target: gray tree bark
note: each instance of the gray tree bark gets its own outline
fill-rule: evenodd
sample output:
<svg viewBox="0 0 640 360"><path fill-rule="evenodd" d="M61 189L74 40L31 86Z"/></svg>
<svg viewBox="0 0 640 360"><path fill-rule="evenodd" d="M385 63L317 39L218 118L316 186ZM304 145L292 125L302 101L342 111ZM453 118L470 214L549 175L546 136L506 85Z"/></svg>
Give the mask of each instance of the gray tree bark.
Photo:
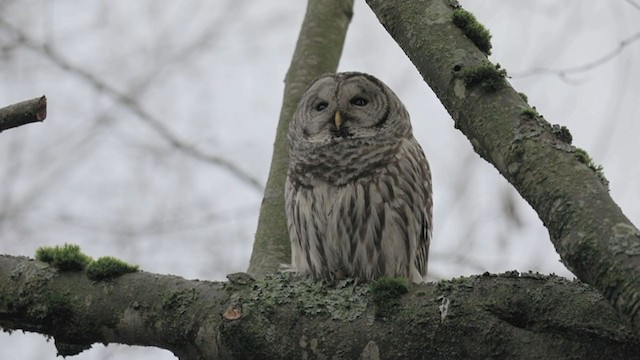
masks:
<svg viewBox="0 0 640 360"><path fill-rule="evenodd" d="M10 105L0 109L0 132L12 128L35 122L42 122L46 117L46 99L45 95L40 97Z"/></svg>
<svg viewBox="0 0 640 360"><path fill-rule="evenodd" d="M530 108L520 95L506 83L496 91L465 85L463 74L468 69L473 69L486 63L486 56L452 22L452 1L440 0L403 0L391 2L380 0L366 0L380 21L413 62L427 83L434 91L454 119L456 128L460 129L471 142L476 152L495 167L536 211L549 231L550 237L564 264L580 279L598 289L619 312L634 325L637 334L640 334L640 232L628 219L609 195L608 189L597 172L578 160L576 149L567 143L567 132L558 132L540 116L531 117L522 112Z"/></svg>
<svg viewBox="0 0 640 360"><path fill-rule="evenodd" d="M179 277L141 272L124 275L111 281L95 282L88 279L84 272L60 272L51 266L25 257L0 256L0 325L3 329L32 331L53 337L60 355L74 355L97 342L152 346L168 349L181 359L290 359L294 358L441 359L489 358L494 359L636 359L640 344L630 329L624 325L601 295L583 283L558 277L513 272L499 275L488 274L410 287L408 294L380 298L367 284L355 285L348 281L331 286L283 273L256 280L245 274L231 274L228 282L189 281Z"/></svg>

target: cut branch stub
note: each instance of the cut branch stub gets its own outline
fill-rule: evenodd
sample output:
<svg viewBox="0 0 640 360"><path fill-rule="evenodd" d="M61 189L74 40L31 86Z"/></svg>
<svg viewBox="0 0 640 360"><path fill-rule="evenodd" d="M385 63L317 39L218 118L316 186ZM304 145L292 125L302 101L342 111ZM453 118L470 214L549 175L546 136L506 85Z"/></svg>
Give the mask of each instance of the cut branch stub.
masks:
<svg viewBox="0 0 640 360"><path fill-rule="evenodd" d="M29 100L10 105L0 109L0 132L30 123L41 122L46 118L47 110L46 111L47 104L47 100L45 96L43 96Z"/></svg>

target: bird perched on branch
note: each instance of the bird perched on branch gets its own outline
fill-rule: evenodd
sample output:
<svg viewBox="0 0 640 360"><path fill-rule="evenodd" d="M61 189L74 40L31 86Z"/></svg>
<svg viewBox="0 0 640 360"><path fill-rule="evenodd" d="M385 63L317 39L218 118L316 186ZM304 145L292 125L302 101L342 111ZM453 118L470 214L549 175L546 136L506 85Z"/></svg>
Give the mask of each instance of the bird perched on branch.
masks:
<svg viewBox="0 0 640 360"><path fill-rule="evenodd" d="M301 98L289 129L290 161L285 188L285 207L292 252L291 270L309 274L314 278L329 280L352 277L364 282L383 277L403 277L415 282L423 282L427 272L428 251L432 232L432 198L430 169L423 151L413 135L409 115L401 101L385 84L371 75L355 72L322 75L312 83Z"/></svg>

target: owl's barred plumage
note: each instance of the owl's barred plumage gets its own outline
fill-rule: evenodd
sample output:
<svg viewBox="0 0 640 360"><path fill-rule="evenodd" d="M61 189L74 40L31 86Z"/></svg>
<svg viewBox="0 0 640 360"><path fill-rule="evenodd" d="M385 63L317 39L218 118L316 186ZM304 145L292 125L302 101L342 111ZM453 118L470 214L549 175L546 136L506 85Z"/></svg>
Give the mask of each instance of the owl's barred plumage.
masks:
<svg viewBox="0 0 640 360"><path fill-rule="evenodd" d="M285 206L292 251L292 270L310 274L314 277L328 280L349 276L364 281L372 280L385 276L404 277L414 282L423 282L426 275L428 252L432 229L432 202L430 169L422 149L413 136L409 116L404 106L395 94L377 78L363 73L349 72L323 75L311 84L301 99L289 129L290 161L285 188Z"/></svg>

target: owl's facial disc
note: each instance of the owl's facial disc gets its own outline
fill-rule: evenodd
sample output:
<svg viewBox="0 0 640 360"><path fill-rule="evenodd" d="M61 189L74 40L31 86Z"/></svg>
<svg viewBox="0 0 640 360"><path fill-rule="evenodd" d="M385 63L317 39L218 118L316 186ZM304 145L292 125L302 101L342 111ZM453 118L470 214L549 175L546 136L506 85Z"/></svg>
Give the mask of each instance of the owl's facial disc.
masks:
<svg viewBox="0 0 640 360"><path fill-rule="evenodd" d="M327 76L316 81L307 91L307 95L302 106L305 116L301 117L302 121L299 125L304 137L312 142L340 141L349 138L366 138L376 136L386 123L389 113L389 106L385 88L374 78L373 80L363 76Z"/></svg>

